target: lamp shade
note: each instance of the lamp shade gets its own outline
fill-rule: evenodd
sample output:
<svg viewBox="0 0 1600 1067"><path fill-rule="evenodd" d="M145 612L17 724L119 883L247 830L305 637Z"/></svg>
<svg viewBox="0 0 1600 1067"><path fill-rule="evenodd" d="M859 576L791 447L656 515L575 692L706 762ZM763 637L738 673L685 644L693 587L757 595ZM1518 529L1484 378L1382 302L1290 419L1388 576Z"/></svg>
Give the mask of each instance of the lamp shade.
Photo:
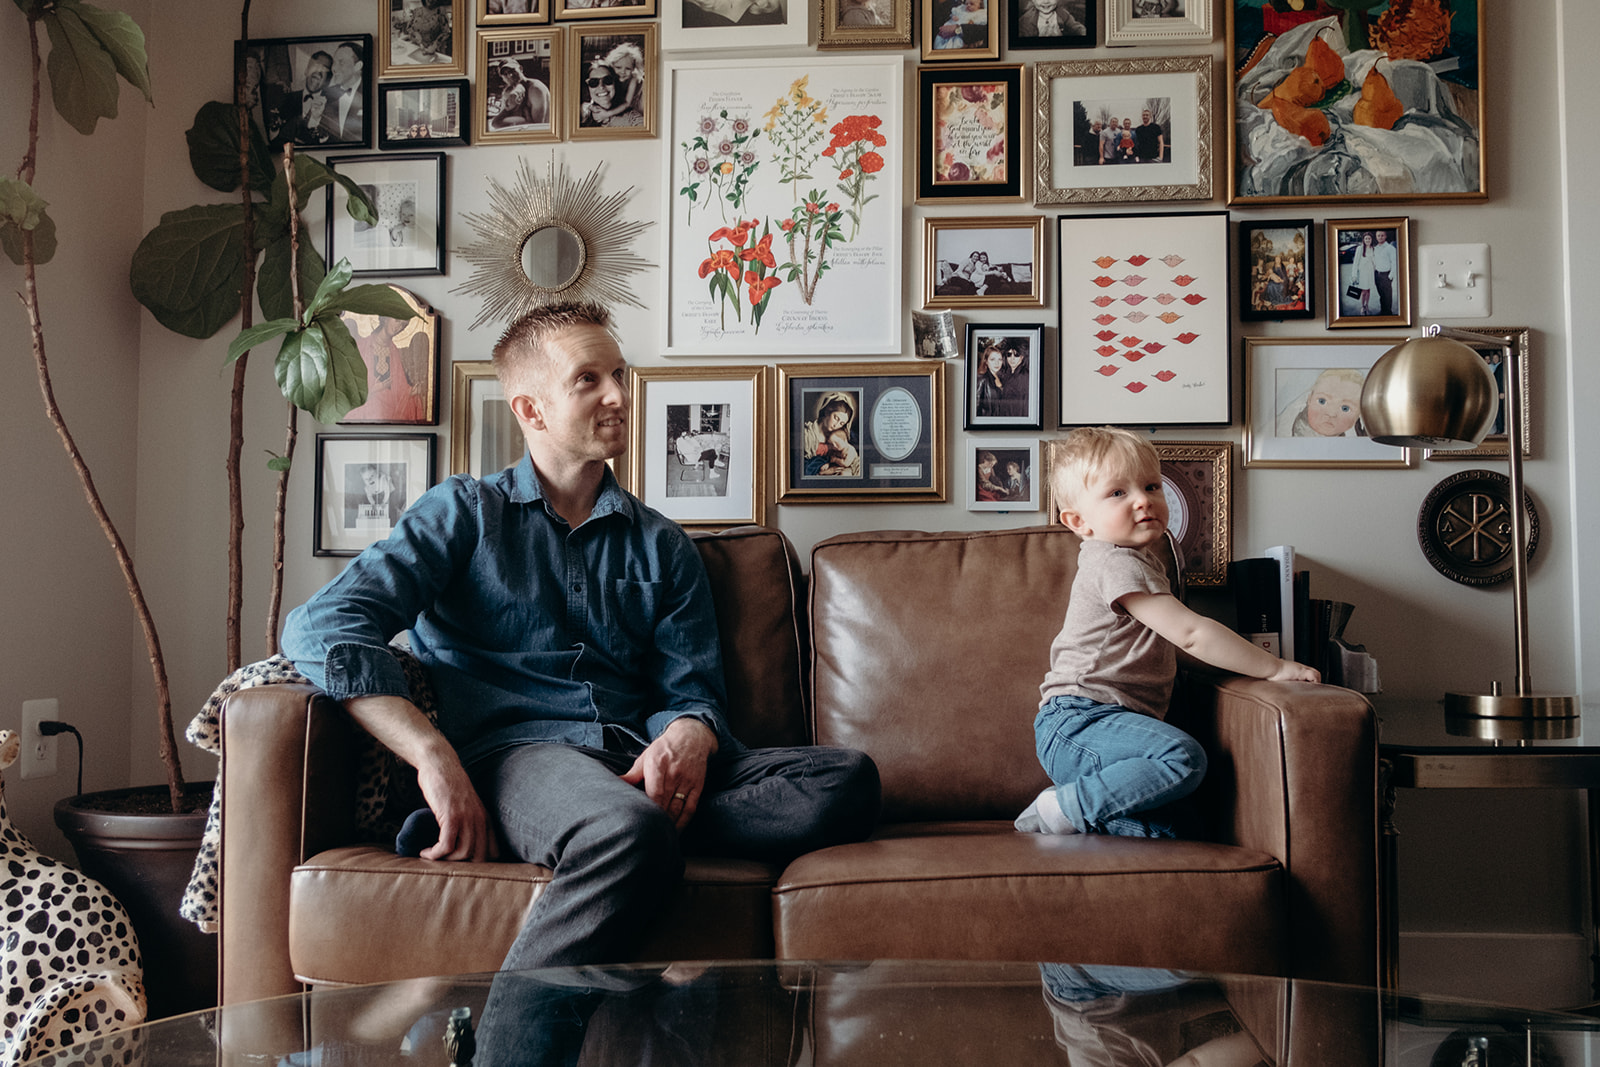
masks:
<svg viewBox="0 0 1600 1067"><path fill-rule="evenodd" d="M1493 426L1499 407L1499 391L1489 365L1475 350L1460 342L1444 337L1430 336L1406 340L1381 356L1367 374L1360 399L1361 420L1373 441L1393 446L1456 449L1476 447Z"/></svg>

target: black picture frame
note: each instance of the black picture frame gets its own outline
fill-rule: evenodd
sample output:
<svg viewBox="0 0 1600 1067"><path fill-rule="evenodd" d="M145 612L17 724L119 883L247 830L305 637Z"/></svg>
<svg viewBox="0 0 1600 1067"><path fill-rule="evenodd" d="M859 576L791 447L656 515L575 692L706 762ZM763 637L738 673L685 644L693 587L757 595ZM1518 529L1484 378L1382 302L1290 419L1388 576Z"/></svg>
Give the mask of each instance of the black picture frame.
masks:
<svg viewBox="0 0 1600 1067"><path fill-rule="evenodd" d="M1319 268L1316 256L1316 222L1306 218L1239 222L1237 240L1239 317L1243 321L1272 321L1316 318ZM1279 277L1274 278L1274 259L1281 259L1276 271ZM1277 287L1278 298L1274 299L1273 287Z"/></svg>
<svg viewBox="0 0 1600 1067"><path fill-rule="evenodd" d="M275 38L253 38L248 41L235 41L235 65L247 64L253 59L257 67L252 119L274 153L290 142L300 149L366 148L372 143L373 85L373 39L369 33ZM352 92L329 93L339 83L339 69L347 63L359 63L359 87ZM326 61L328 71L326 83L314 90L308 90L308 77ZM354 105L342 106L341 99L359 93L359 109L352 120ZM326 101L319 106L314 102L317 95Z"/></svg>
<svg viewBox="0 0 1600 1067"><path fill-rule="evenodd" d="M1044 325L1037 323L969 323L965 327L965 347L966 357L963 429L971 431L998 430L1041 430L1043 426L1042 379L1047 362L1044 351ZM998 353L999 366L989 367L991 353Z"/></svg>
<svg viewBox="0 0 1600 1067"><path fill-rule="evenodd" d="M1012 50L1059 50L1095 47L1098 31L1097 18L1098 0L1054 0L1054 6L1072 16L1084 29L1083 34L1042 35L1036 32L1037 20L1029 18L1031 7L1030 0L1010 0L1007 11L1007 47ZM1024 28L1025 22L1028 27L1036 30L1029 34Z"/></svg>
<svg viewBox="0 0 1600 1067"><path fill-rule="evenodd" d="M471 117L471 96L470 81L463 79L382 82L378 88L379 113L378 149L386 150L465 146L470 143Z"/></svg>
<svg viewBox="0 0 1600 1067"><path fill-rule="evenodd" d="M1023 64L1003 64L986 66L922 67L918 70L919 89L917 202L990 202L1023 200L1025 129L1024 124L1026 85ZM992 101L997 86L1004 95L1003 179L978 173L993 162L984 151L981 165L975 155L969 168L961 159L946 167L940 155L945 147L939 140L943 102L940 90L969 89Z"/></svg>
<svg viewBox="0 0 1600 1067"><path fill-rule="evenodd" d="M327 158L328 166L369 189L379 212L377 223L369 228L349 217L348 209L349 194L341 183L331 181L326 188L326 260L331 264L342 258L348 259L354 276L395 276L440 275L445 274L445 208L446 198L444 152L392 153ZM411 214L408 222L403 212L409 198Z"/></svg>
<svg viewBox="0 0 1600 1067"><path fill-rule="evenodd" d="M314 489L313 556L348 557L358 555L365 547L389 536L400 514L437 481L437 435L421 433L373 435L328 433L316 436L316 475Z"/></svg>

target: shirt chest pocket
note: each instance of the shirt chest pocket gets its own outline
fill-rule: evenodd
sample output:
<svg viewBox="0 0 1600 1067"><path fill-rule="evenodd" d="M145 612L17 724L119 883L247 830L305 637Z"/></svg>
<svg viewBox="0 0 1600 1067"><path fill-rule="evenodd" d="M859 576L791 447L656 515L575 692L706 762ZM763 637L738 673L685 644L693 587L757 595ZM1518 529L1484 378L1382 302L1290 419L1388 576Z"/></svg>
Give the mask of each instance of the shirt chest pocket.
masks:
<svg viewBox="0 0 1600 1067"><path fill-rule="evenodd" d="M652 646L656 627L661 584L656 582L641 582L615 578L610 583L605 607L607 628L613 643L612 652L621 659L628 651L646 651Z"/></svg>

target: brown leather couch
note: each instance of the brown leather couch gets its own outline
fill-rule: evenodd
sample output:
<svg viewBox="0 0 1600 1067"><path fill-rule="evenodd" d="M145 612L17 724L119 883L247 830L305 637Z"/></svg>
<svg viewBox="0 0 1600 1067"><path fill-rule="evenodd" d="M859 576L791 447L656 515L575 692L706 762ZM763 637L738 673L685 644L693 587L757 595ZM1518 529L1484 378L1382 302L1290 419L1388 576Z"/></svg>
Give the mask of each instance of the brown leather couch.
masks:
<svg viewBox="0 0 1600 1067"><path fill-rule="evenodd" d="M1031 725L1050 642L1060 623L1076 562L1077 538L1060 526L987 533L876 532L838 536L815 546L808 582L787 539L774 530L746 528L697 537L717 599L734 732L750 745L821 743L859 747L878 762L884 785L883 824L871 840L805 855L783 869L751 861L695 858L639 959L916 959L1043 960L1141 965L1370 983L1377 981L1377 834L1375 717L1366 699L1342 688L1186 674L1171 717L1205 744L1211 767L1197 798L1209 829L1203 842L1016 834L1009 821L1047 781L1034 755ZM306 686L265 686L232 695L222 713L221 996L224 1004L300 990L303 984L342 984L494 970L551 872L525 863L446 863L396 857L391 842L361 842L355 830L354 727L339 705Z"/></svg>

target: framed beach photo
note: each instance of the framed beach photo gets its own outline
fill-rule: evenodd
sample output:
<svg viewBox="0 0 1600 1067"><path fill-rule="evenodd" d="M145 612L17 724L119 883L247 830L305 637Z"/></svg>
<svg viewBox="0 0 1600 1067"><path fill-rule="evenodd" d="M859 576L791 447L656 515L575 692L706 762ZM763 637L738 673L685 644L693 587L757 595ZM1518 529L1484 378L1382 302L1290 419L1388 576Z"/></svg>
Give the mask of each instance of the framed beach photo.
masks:
<svg viewBox="0 0 1600 1067"><path fill-rule="evenodd" d="M452 364L451 441L450 473L481 478L519 462L526 450L526 444L490 361L457 361Z"/></svg>
<svg viewBox="0 0 1600 1067"><path fill-rule="evenodd" d="M921 7L921 59L925 62L964 62L999 59L1001 20L1001 0L917 0Z"/></svg>
<svg viewBox="0 0 1600 1067"><path fill-rule="evenodd" d="M626 485L637 497L681 525L720 527L765 523L770 433L770 369L764 366L631 367L632 403Z"/></svg>
<svg viewBox="0 0 1600 1067"><path fill-rule="evenodd" d="M1240 318L1244 321L1307 319L1315 316L1317 289L1315 246L1315 223L1310 219L1243 221L1238 224L1239 273L1238 296Z"/></svg>
<svg viewBox="0 0 1600 1067"><path fill-rule="evenodd" d="M811 23L808 0L660 0L660 17L663 49L671 51L713 49L799 49L808 46Z"/></svg>
<svg viewBox="0 0 1600 1067"><path fill-rule="evenodd" d="M378 424L437 425L439 416L440 317L438 312L406 289L389 285L414 311L415 317L402 319L344 311L340 315L356 343L367 372L367 401L347 414L340 424Z"/></svg>
<svg viewBox="0 0 1600 1067"><path fill-rule="evenodd" d="M966 350L967 358L963 428L967 430L1042 429L1042 379L1045 362L1043 348L1044 326L1037 324L968 323L966 327Z"/></svg>
<svg viewBox="0 0 1600 1067"><path fill-rule="evenodd" d="M348 211L349 194L340 183L330 182L327 187L326 234L328 263L348 258L354 275L436 275L445 273L445 173L443 152L329 157L327 165L362 186L377 208L377 221L369 225L351 217Z"/></svg>
<svg viewBox="0 0 1600 1067"><path fill-rule="evenodd" d="M476 0L476 21L479 26L528 25L548 23L551 17L550 6L551 0Z"/></svg>
<svg viewBox="0 0 1600 1067"><path fill-rule="evenodd" d="M1341 339L1245 339L1244 356L1246 423L1244 441L1244 466L1270 468L1404 468L1416 466L1418 450L1378 444L1369 438L1360 417L1360 397L1367 373L1380 356L1407 338L1395 336L1381 338Z"/></svg>
<svg viewBox="0 0 1600 1067"><path fill-rule="evenodd" d="M1325 221L1328 287L1326 325L1330 328L1411 326L1412 320L1410 301L1410 273L1411 243L1408 217L1364 219L1329 219Z"/></svg>
<svg viewBox="0 0 1600 1067"><path fill-rule="evenodd" d="M1107 22L1106 45L1111 46L1127 46L1173 44L1209 44L1213 37L1211 0L1106 0Z"/></svg>
<svg viewBox="0 0 1600 1067"><path fill-rule="evenodd" d="M919 68L918 179L917 202L966 203L1016 201L1024 198L1024 146L1025 84L1021 64L985 67Z"/></svg>
<svg viewBox="0 0 1600 1067"><path fill-rule="evenodd" d="M381 31L379 35L379 78L402 77L416 78L465 76L467 72L467 6L475 0L378 0Z"/></svg>
<svg viewBox="0 0 1600 1067"><path fill-rule="evenodd" d="M252 122L264 137L271 152L278 154L286 143L305 149L335 148L368 148L372 141L368 119L372 112L372 36L364 34L258 39L235 43L235 63L243 64Z"/></svg>
<svg viewBox="0 0 1600 1067"><path fill-rule="evenodd" d="M568 101L567 127L572 141L655 137L659 75L656 23L651 22L571 27L569 31L570 75L566 96Z"/></svg>
<svg viewBox="0 0 1600 1067"><path fill-rule="evenodd" d="M972 436L965 439L967 459L966 508L971 511L1038 511L1040 506L1041 492L1040 442L1036 439L1022 440L1011 438Z"/></svg>
<svg viewBox="0 0 1600 1067"><path fill-rule="evenodd" d="M865 50L906 49L912 45L912 12L916 0L817 0L818 28L817 48L823 50Z"/></svg>
<svg viewBox="0 0 1600 1067"><path fill-rule="evenodd" d="M403 511L435 483L437 437L432 434L358 435L319 433L316 437L316 479L314 507L313 554L317 556L354 556L367 546L388 537Z"/></svg>
<svg viewBox="0 0 1600 1067"><path fill-rule="evenodd" d="M1448 460L1489 457L1506 457L1508 453L1504 355L1500 342L1513 344L1522 373L1523 386L1520 411L1521 453L1524 458L1532 456L1532 371L1530 345L1530 330L1526 327L1471 326L1459 328L1484 336L1483 345L1471 340L1462 342L1478 352L1490 366L1499 390L1499 412L1488 434L1478 447L1469 449L1425 449L1425 457L1431 460Z"/></svg>
<svg viewBox="0 0 1600 1067"><path fill-rule="evenodd" d="M380 84L378 92L379 108L378 147L383 150L462 146L469 142L471 100L469 82L465 79L444 81L387 82Z"/></svg>
<svg viewBox="0 0 1600 1067"><path fill-rule="evenodd" d="M1143 59L1040 62L1034 66L1035 102L1034 136L1035 204L1053 204L1210 199L1212 187L1211 56L1178 56Z"/></svg>
<svg viewBox="0 0 1600 1067"><path fill-rule="evenodd" d="M548 143L562 140L563 116L557 95L562 82L564 28L545 29L487 29L478 31L478 62L475 82L476 126L474 138L477 143Z"/></svg>
<svg viewBox="0 0 1600 1067"><path fill-rule="evenodd" d="M944 411L944 362L937 361L848 364L778 364L776 368L778 503L831 503L943 502L946 498Z"/></svg>
<svg viewBox="0 0 1600 1067"><path fill-rule="evenodd" d="M1297 5L1255 0L1219 0L1227 6L1230 81L1228 95L1228 202L1234 204L1476 201L1486 199L1487 163L1483 82L1488 54L1483 31L1486 0L1460 0L1414 13L1409 0L1375 0L1356 8L1319 1Z"/></svg>
<svg viewBox="0 0 1600 1067"><path fill-rule="evenodd" d="M1062 216L1058 219L1059 421L1062 427L1094 424L1224 426L1231 424L1231 363L1227 213L1221 211L1160 215L1105 215Z"/></svg>
<svg viewBox="0 0 1600 1067"><path fill-rule="evenodd" d="M1044 307L1044 218L1040 216L985 216L948 218L930 216L924 218L923 308Z"/></svg>

